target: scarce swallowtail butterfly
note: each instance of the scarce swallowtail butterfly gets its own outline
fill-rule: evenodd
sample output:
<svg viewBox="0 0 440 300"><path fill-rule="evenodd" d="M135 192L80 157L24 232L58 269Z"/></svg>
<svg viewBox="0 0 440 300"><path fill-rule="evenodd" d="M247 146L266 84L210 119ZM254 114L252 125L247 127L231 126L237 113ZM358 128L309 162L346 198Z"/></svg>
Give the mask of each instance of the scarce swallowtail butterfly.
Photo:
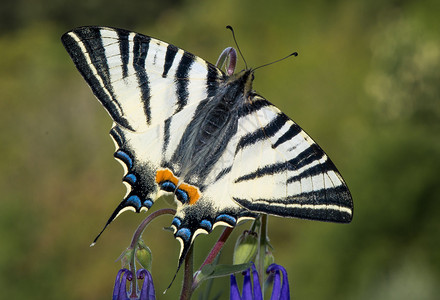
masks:
<svg viewBox="0 0 440 300"><path fill-rule="evenodd" d="M252 89L253 69L247 69L229 76L212 64L182 49L154 38L125 30L103 27L81 27L62 35L62 41L76 66L114 122L110 134L116 145L115 156L125 168L123 180L128 187L127 194L107 221L104 230L122 211L131 210L137 212L149 210L157 199L164 194L173 194L178 209L171 225L175 236L181 243L179 266L197 234L209 233L218 225L233 227L242 220L257 217L260 213L286 217L346 223L352 220L353 205L350 193L338 170L321 148L292 120Z"/></svg>

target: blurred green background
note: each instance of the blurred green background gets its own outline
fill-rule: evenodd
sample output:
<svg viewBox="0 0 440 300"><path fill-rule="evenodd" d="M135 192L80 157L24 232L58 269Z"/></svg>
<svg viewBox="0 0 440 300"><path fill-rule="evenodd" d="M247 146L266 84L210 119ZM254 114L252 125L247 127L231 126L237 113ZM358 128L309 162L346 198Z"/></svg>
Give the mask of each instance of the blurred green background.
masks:
<svg viewBox="0 0 440 300"><path fill-rule="evenodd" d="M112 224L92 249L89 245L125 193L125 188L121 183L122 169L112 156L114 147L108 133L112 122L75 68L60 42L60 35L80 25L106 25L130 29L168 41L214 63L222 49L234 43L225 25L232 24L247 62L252 66L261 65L298 50L299 56L257 71L254 88L298 123L324 148L343 174L353 194L355 209L353 223L345 225L270 217L269 232L277 263L287 267L293 299L438 299L440 292L440 179L440 1L318 1L216 1L172 0L152 1L81 0L49 1L6 0L0 4L0 299L109 299L120 263L114 261L129 244L133 232L146 214L125 213ZM162 217L152 224L143 236L153 251L153 275L159 299L176 299L181 286L177 280L166 295L161 295L174 275L180 244L162 227L170 225L171 217ZM217 228L211 235L197 238L195 252L196 266L201 262L221 231ZM229 297L229 278L216 280L212 296L223 290L222 299ZM246 224L236 229L224 252L223 262L230 262L232 248L238 233L247 228Z"/></svg>

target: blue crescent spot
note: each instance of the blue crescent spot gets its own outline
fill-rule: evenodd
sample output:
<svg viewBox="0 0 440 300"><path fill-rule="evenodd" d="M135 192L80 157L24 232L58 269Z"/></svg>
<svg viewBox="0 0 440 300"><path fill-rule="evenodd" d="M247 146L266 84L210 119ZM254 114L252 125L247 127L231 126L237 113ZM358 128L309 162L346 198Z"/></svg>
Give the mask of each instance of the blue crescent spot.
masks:
<svg viewBox="0 0 440 300"><path fill-rule="evenodd" d="M208 220L205 219L200 222L200 227L206 229L207 231L211 231L212 227L212 223Z"/></svg>
<svg viewBox="0 0 440 300"><path fill-rule="evenodd" d="M183 205L184 204L185 204L189 202L189 197L186 191L185 191L181 189L177 189L175 192L177 199L181 201Z"/></svg>
<svg viewBox="0 0 440 300"><path fill-rule="evenodd" d="M121 150L117 150L119 151L115 152L114 156L122 161L126 164L129 169L131 169L133 165L133 161L131 157L125 152Z"/></svg>
<svg viewBox="0 0 440 300"><path fill-rule="evenodd" d="M145 201L144 199L143 205L149 209L153 205L153 201L150 199L146 199Z"/></svg>
<svg viewBox="0 0 440 300"><path fill-rule="evenodd" d="M125 181L126 181L132 185L136 183L137 179L137 177L133 174L127 174L125 177Z"/></svg>
<svg viewBox="0 0 440 300"><path fill-rule="evenodd" d="M236 224L236 218L233 217L227 214L222 214L218 216L217 216L215 220L216 222L221 221L223 221L233 226L237 225Z"/></svg>
<svg viewBox="0 0 440 300"><path fill-rule="evenodd" d="M181 220L179 218L175 217L172 222L172 225L177 226L175 227L179 228L181 224Z"/></svg>
<svg viewBox="0 0 440 300"><path fill-rule="evenodd" d="M135 207L138 209L141 207L141 203L140 199L137 195L133 195L129 197L126 201L126 203Z"/></svg>
<svg viewBox="0 0 440 300"><path fill-rule="evenodd" d="M166 191L169 192L174 192L175 188L176 190L176 185L170 181L167 180L167 181L162 182L161 185L161 189Z"/></svg>
<svg viewBox="0 0 440 300"><path fill-rule="evenodd" d="M178 230L175 235L177 236L175 237L181 237L184 241L188 242L190 240L191 236L191 231L187 228L182 228Z"/></svg>

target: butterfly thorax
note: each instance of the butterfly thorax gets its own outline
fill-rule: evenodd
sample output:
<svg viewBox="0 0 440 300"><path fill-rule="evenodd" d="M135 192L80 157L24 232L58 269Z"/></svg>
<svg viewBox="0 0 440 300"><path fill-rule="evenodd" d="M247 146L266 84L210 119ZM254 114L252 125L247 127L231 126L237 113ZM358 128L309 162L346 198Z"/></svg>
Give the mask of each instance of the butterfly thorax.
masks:
<svg viewBox="0 0 440 300"><path fill-rule="evenodd" d="M245 70L228 78L213 97L207 99L200 104L197 109L194 117L184 134L183 143L180 144L176 153L175 157L181 167L179 175L187 181L197 180L200 183L201 178L206 178L215 162L223 155L227 145L231 138L237 131L239 115L241 108L248 99L252 86L253 74L252 70Z"/></svg>

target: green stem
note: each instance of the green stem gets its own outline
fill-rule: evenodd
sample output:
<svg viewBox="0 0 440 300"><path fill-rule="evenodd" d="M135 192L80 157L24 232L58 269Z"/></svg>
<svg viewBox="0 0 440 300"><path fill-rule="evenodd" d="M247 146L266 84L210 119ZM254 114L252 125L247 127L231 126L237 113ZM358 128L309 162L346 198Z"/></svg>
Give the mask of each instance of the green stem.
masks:
<svg viewBox="0 0 440 300"><path fill-rule="evenodd" d="M205 265L210 264L214 261L218 254L220 252L234 228L232 227L225 227L225 228L218 240L213 247L205 260L200 267L196 273L197 274L198 274ZM192 287L192 291L194 291L198 286L200 282L196 280L197 276L197 275L193 278Z"/></svg>
<svg viewBox="0 0 440 300"><path fill-rule="evenodd" d="M185 258L184 267L184 276L183 283L180 300L188 300L190 299L192 294L193 274L193 244L192 244Z"/></svg>
<svg viewBox="0 0 440 300"><path fill-rule="evenodd" d="M131 244L128 249L129 250L135 250L139 240L142 235L144 231L151 221L153 221L156 217L167 214L175 215L176 210L168 208L166 209L161 209L154 212L147 216L141 223L136 230L132 238ZM131 282L131 297L136 298L137 296L137 282L136 278L135 251L134 251L130 260L129 267L130 271L132 272L133 278Z"/></svg>
<svg viewBox="0 0 440 300"><path fill-rule="evenodd" d="M152 220L159 216L166 214L175 215L177 210L169 208L165 208L167 209L161 209L154 212L147 216L138 227L135 232L133 236L132 241L130 245L131 250L132 249L136 246L139 239L145 229L149 224Z"/></svg>
<svg viewBox="0 0 440 300"><path fill-rule="evenodd" d="M223 232L216 243L211 250L209 254L199 269L201 271L202 267L213 262L216 257L226 242L228 238L232 232L234 228L232 227L225 227L224 231Z"/></svg>
<svg viewBox="0 0 440 300"><path fill-rule="evenodd" d="M258 262L258 269L257 269L259 276L260 285L262 289L262 293L264 296L264 279L265 275L264 264L264 259L266 254L267 246L267 230L268 216L264 214L264 215L261 216L261 224L259 238Z"/></svg>
<svg viewBox="0 0 440 300"><path fill-rule="evenodd" d="M137 296L137 285L136 274L135 257L135 253L133 253L132 258L130 261L129 267L131 272L132 272L131 288L131 294L130 298L134 298L134 300Z"/></svg>

